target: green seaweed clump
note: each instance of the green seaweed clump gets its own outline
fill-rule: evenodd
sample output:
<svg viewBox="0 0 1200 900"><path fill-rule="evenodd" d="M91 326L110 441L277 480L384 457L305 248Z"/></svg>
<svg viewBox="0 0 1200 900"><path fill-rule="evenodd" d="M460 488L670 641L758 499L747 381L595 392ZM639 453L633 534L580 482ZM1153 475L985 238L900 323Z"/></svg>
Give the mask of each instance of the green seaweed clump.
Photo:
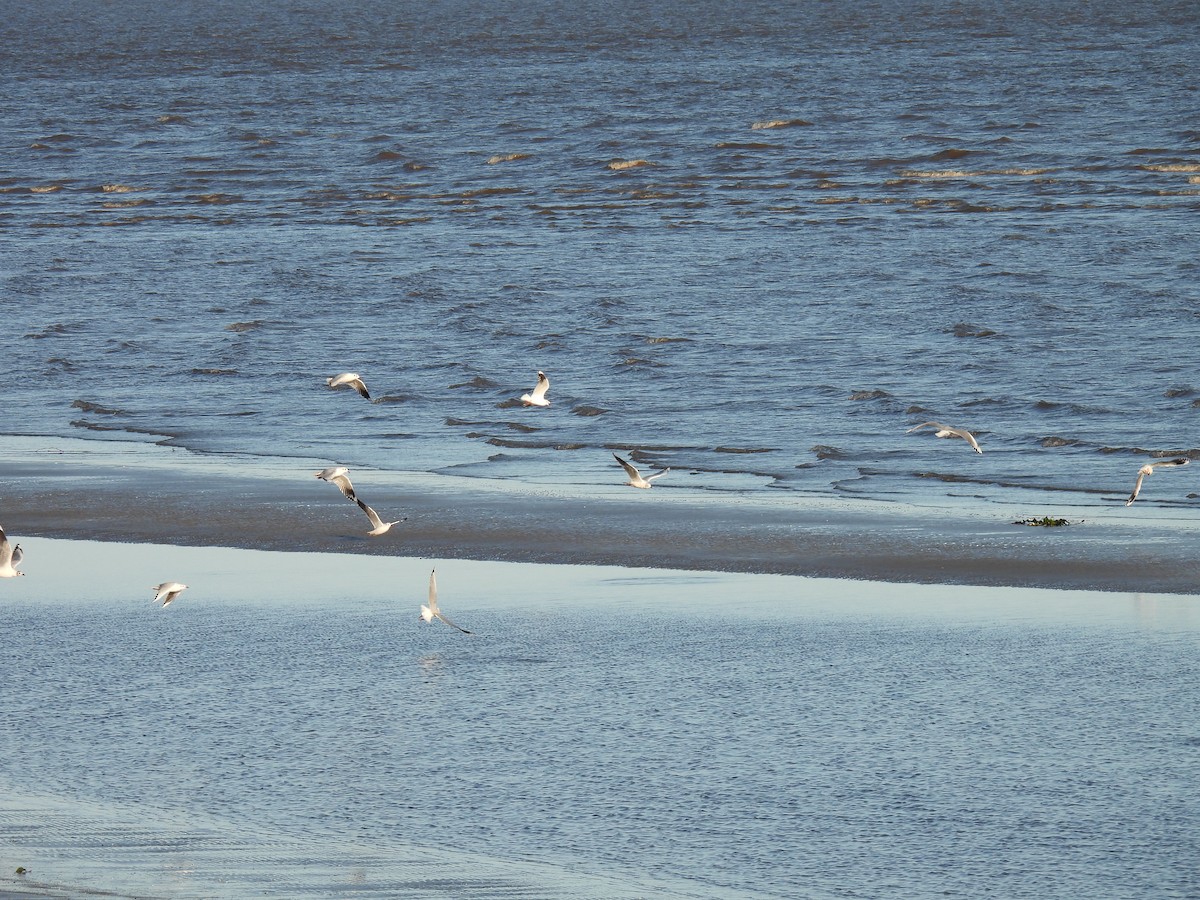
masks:
<svg viewBox="0 0 1200 900"><path fill-rule="evenodd" d="M1014 521L1013 524L1018 525L1041 527L1061 527L1071 524L1067 519L1045 516L1040 518L1030 518Z"/></svg>

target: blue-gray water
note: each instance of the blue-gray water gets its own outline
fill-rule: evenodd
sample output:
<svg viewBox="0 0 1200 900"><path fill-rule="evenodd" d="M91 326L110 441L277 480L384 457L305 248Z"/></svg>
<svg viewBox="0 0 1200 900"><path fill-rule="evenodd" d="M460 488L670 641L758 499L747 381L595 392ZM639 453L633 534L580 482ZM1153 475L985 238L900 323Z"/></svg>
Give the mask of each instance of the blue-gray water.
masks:
<svg viewBox="0 0 1200 900"><path fill-rule="evenodd" d="M1200 609L1192 596L894 586L795 578L437 561L442 608L474 635L416 622L432 561L36 541L45 575L7 583L0 611L1 758L0 864L30 868L32 877L165 897L330 896L929 898L1194 897L1200 888L1200 735L1195 716ZM152 606L150 584L183 574L192 586L166 610ZM96 572L81 588L73 572Z"/></svg>
<svg viewBox="0 0 1200 900"><path fill-rule="evenodd" d="M460 2L270 3L0 3L0 298L4 306L5 430L25 434L167 438L194 450L324 458L346 464L578 486L619 480L612 447L676 469L661 490L861 496L943 503L979 498L1087 509L1123 499L1147 453L1197 452L1200 162L1197 67L1200 19L1193 2L1005 3L525 3L508 7ZM1194 468L1157 476L1144 489L1141 506L1198 504ZM932 417L977 430L986 454L904 429ZM552 377L550 410L511 408L541 368ZM325 389L323 379L345 369L363 374L377 401Z"/></svg>

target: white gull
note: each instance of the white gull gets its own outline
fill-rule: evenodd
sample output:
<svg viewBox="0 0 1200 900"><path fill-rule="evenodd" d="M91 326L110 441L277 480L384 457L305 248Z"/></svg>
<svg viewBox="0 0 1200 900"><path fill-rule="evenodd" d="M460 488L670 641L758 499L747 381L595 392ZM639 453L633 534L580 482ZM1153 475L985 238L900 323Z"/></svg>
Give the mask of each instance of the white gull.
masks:
<svg viewBox="0 0 1200 900"><path fill-rule="evenodd" d="M425 623L429 623L435 618L452 627L466 634L472 633L451 621L441 613L438 607L436 579L436 569L431 572L429 586L428 605L421 605L420 619Z"/></svg>
<svg viewBox="0 0 1200 900"><path fill-rule="evenodd" d="M1173 467L1182 466L1189 464L1190 460L1186 458L1177 458L1175 459L1161 460L1151 462L1141 467L1138 471L1138 476L1132 492L1126 502L1126 506L1130 505L1137 499L1145 477L1153 474L1155 467L1162 466L1169 466Z"/></svg>
<svg viewBox="0 0 1200 900"><path fill-rule="evenodd" d="M349 500L357 500L352 484L348 476L348 469L343 466L326 467L320 472L315 473L315 477L336 485Z"/></svg>
<svg viewBox="0 0 1200 900"><path fill-rule="evenodd" d="M188 585L171 581L151 587L156 592L152 602L161 602L163 609L177 598L182 591L187 589Z"/></svg>
<svg viewBox="0 0 1200 900"><path fill-rule="evenodd" d="M360 508L367 516L372 526L372 530L367 533L371 536L379 536L389 531L392 526L405 520L404 519L388 522L384 522L372 508L360 499L354 500Z"/></svg>
<svg viewBox="0 0 1200 900"><path fill-rule="evenodd" d="M6 578L22 576L26 573L17 570L23 558L23 551L20 545L12 546L0 525L0 577Z"/></svg>
<svg viewBox="0 0 1200 900"><path fill-rule="evenodd" d="M614 453L614 458L624 469L629 476L629 481L625 483L635 488L648 489L652 487L652 482L656 479L661 477L670 471L669 467L653 475L643 478L638 469L630 463Z"/></svg>
<svg viewBox="0 0 1200 900"><path fill-rule="evenodd" d="M550 406L550 401L546 399L546 394L550 385L549 379L540 369L537 373L538 379L534 389L530 392L521 396L520 401L526 406L533 406L546 407Z"/></svg>
<svg viewBox="0 0 1200 900"><path fill-rule="evenodd" d="M983 452L973 434L965 429L954 427L931 421L919 424L907 430L906 434L911 433L923 428L930 427L937 429L934 436L941 438L958 437L969 443L976 453L982 454Z"/></svg>
<svg viewBox="0 0 1200 900"><path fill-rule="evenodd" d="M338 388L344 385L354 388L363 398L370 399L369 393L365 384L357 373L345 372L327 379L327 383L330 388Z"/></svg>

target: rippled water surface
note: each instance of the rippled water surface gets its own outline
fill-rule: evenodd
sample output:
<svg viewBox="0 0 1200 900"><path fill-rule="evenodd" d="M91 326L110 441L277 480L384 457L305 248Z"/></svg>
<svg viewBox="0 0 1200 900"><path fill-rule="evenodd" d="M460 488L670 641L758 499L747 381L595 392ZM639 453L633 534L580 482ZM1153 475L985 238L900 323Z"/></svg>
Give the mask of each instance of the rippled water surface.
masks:
<svg viewBox="0 0 1200 900"><path fill-rule="evenodd" d="M515 10L467 2L319 4L263 2L0 4L0 288L6 314L0 349L9 366L5 429L18 433L163 438L195 450L318 457L353 465L581 486L618 479L611 448L676 469L662 490L781 491L951 502L962 496L1087 506L1122 499L1147 453L1196 453L1200 135L1195 106L1200 17L1190 2L992 4L802 3L519 4ZM1143 493L1144 504L1195 505L1194 469L1158 476ZM904 429L935 417L977 430L985 455ZM550 410L514 407L541 368L552 377ZM375 399L327 390L323 378L345 369L362 373Z"/></svg>
<svg viewBox="0 0 1200 900"><path fill-rule="evenodd" d="M1194 597L890 586L806 579L444 561L437 563L442 607L473 636L415 621L432 562L41 541L39 555L61 563L40 578L5 585L0 651L3 861L49 879L83 871L92 886L170 897L317 896L796 897L1186 897L1195 895L1200 738L1194 714L1200 623ZM188 573L193 587L165 610L149 604L150 586L162 571ZM121 571L72 590L72 574L103 559Z"/></svg>

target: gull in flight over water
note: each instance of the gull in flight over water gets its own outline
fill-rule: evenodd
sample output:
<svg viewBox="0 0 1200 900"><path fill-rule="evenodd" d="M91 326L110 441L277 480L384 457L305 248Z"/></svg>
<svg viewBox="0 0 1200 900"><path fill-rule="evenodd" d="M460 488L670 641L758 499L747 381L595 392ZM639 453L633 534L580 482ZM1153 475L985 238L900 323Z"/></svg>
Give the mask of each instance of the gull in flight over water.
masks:
<svg viewBox="0 0 1200 900"><path fill-rule="evenodd" d="M352 373L346 372L327 379L328 386L335 389L344 385L348 385L353 388L364 398L370 399L370 395L365 384L357 373Z"/></svg>
<svg viewBox="0 0 1200 900"><path fill-rule="evenodd" d="M1151 462L1141 467L1138 471L1138 476L1132 492L1126 502L1126 506L1130 505L1137 499L1145 477L1153 474L1155 467L1160 466L1183 466L1189 464L1190 460L1186 458L1177 458L1175 459L1163 460Z"/></svg>
<svg viewBox="0 0 1200 900"><path fill-rule="evenodd" d="M177 598L182 591L187 589L188 585L171 581L151 587L156 592L152 602L161 602L163 609Z"/></svg>
<svg viewBox="0 0 1200 900"><path fill-rule="evenodd" d="M923 428L930 427L937 429L934 435L939 438L958 437L969 443L976 453L983 453L973 434L965 429L953 427L936 422L925 422L908 429L905 433L911 433Z"/></svg>
<svg viewBox="0 0 1200 900"><path fill-rule="evenodd" d="M0 576L5 578L22 576L26 574L18 570L24 554L20 545L12 546L0 525Z"/></svg>
<svg viewBox="0 0 1200 900"><path fill-rule="evenodd" d="M432 570L430 578L429 587L428 605L422 605L419 618L425 623L429 623L435 618L465 634L473 633L454 623L442 614L438 608L436 578L436 570Z"/></svg>
<svg viewBox="0 0 1200 900"><path fill-rule="evenodd" d="M336 485L347 498L353 501L357 501L353 486L348 476L348 469L343 466L326 467L320 472L315 473L315 477Z"/></svg>
<svg viewBox="0 0 1200 900"><path fill-rule="evenodd" d="M533 406L546 407L550 406L550 401L546 399L546 394L549 388L550 384L548 377L540 369L537 373L538 378L537 383L532 391L521 396L520 401L526 406Z"/></svg>
<svg viewBox="0 0 1200 900"><path fill-rule="evenodd" d="M661 477L669 472L670 468L668 467L657 473L648 477L643 478L637 468L614 453L614 458L623 468L629 476L629 481L625 483L635 488L648 489L652 487L652 482L656 479Z"/></svg>
<svg viewBox="0 0 1200 900"><path fill-rule="evenodd" d="M354 499L359 507L367 516L373 528L367 533L371 536L378 536L383 534L390 530L393 525L398 524L405 519L388 522L384 522L372 508L360 499Z"/></svg>

